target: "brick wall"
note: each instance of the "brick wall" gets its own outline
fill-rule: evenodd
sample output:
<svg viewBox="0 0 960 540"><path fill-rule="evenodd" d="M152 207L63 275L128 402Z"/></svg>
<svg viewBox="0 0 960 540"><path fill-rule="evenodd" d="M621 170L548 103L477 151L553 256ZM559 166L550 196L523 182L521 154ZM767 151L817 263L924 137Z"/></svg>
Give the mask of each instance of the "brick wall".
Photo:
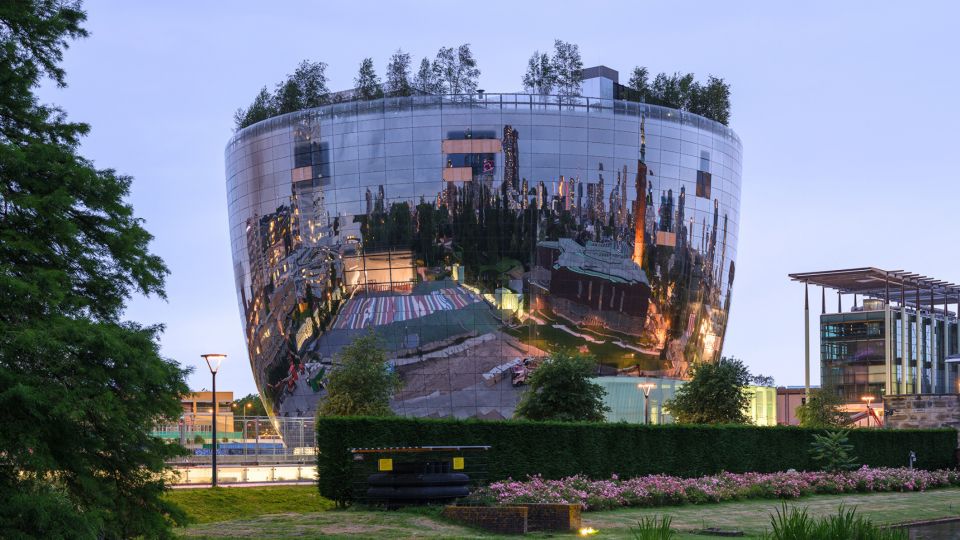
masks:
<svg viewBox="0 0 960 540"><path fill-rule="evenodd" d="M921 395L893 395L884 397L883 404L885 410L893 409L893 414L885 415L885 423L888 428L895 429L956 428L960 428L960 394L923 394Z"/></svg>
<svg viewBox="0 0 960 540"><path fill-rule="evenodd" d="M445 508L444 514L447 518L472 525L478 526L492 532L503 534L523 534L527 533L528 515L528 508L519 506L507 507L471 507L449 506Z"/></svg>
<svg viewBox="0 0 960 540"><path fill-rule="evenodd" d="M517 505L528 508L528 531L542 530L544 531L577 530L581 529L581 506L577 504L551 504L524 503Z"/></svg>

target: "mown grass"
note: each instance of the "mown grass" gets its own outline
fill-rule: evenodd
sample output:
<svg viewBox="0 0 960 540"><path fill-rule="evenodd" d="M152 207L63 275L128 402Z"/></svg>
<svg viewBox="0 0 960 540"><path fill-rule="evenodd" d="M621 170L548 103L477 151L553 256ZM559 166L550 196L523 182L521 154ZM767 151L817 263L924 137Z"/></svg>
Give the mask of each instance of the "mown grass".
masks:
<svg viewBox="0 0 960 540"><path fill-rule="evenodd" d="M713 527L718 527L725 530L743 530L746 536L761 537L773 531L770 524L771 515L782 507L779 499L727 502L714 504L653 508L633 508L583 513L583 524L611 535L597 534L596 538L633 538L629 533L629 528L645 517L668 516L672 518L672 528L684 531ZM809 515L813 518L837 514L842 503L847 510L856 507L857 513L877 524L895 524L954 517L960 517L960 488L948 488L921 492L887 492L864 494L832 495L815 495L787 501L788 508L807 508Z"/></svg>
<svg viewBox="0 0 960 540"><path fill-rule="evenodd" d="M175 489L166 494L165 498L177 504L186 510L193 522L202 524L247 518L269 514L300 513L322 512L334 508L334 503L319 496L316 485L299 486L237 487Z"/></svg>
<svg viewBox="0 0 960 540"><path fill-rule="evenodd" d="M384 540L396 538L472 539L502 538L503 536L456 524L444 519L439 508L408 509L401 511L382 511L359 508L332 510L334 504L318 496L314 486L279 486L260 488L232 488L176 490L167 496L188 510L197 523L177 531L180 536L192 540L241 538L250 540L282 537L338 539L363 539ZM610 511L584 512L582 516L583 526L598 529L591 539L635 539L629 528L647 518L669 516L672 520L671 527L690 540L701 537L690 534L691 530L712 527L744 531L747 537L762 538L771 531L770 518L782 504L780 500L751 500L715 504L652 508L629 508ZM921 492L808 496L787 502L788 507L806 508L812 519L837 514L841 504L877 524L903 523L960 516L960 489L950 488ZM528 538L575 537L574 532L529 533Z"/></svg>

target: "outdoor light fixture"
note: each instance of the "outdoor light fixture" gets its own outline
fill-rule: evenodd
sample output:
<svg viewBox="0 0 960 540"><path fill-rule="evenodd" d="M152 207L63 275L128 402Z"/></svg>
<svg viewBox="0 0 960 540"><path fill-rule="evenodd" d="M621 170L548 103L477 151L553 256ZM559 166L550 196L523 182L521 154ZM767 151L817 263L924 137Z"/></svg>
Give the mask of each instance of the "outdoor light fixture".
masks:
<svg viewBox="0 0 960 540"><path fill-rule="evenodd" d="M861 399L867 403L867 408L869 414L870 408L871 410L870 404L875 398L874 396L863 396ZM867 427L870 427L870 417L868 413L867 420Z"/></svg>
<svg viewBox="0 0 960 540"><path fill-rule="evenodd" d="M650 390L656 386L652 383L646 383L642 384L638 384L638 388L642 388L645 398L645 425L649 425L649 412L648 401Z"/></svg>
<svg viewBox="0 0 960 540"><path fill-rule="evenodd" d="M213 441L212 448L212 478L211 487L217 487L217 413L218 406L216 390L216 375L221 363L226 357L226 355L220 354L206 354L201 356L205 358L212 375L212 400L213 404L212 427L212 437Z"/></svg>

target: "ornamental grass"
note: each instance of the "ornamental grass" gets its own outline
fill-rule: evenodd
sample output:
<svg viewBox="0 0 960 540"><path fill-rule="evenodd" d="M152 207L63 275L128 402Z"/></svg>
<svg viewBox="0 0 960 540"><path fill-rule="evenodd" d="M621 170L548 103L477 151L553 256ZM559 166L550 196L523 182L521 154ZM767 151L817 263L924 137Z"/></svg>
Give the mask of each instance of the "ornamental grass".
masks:
<svg viewBox="0 0 960 540"><path fill-rule="evenodd" d="M557 480L548 480L539 475L521 481L510 479L494 483L471 494L470 499L501 505L523 503L579 504L586 510L602 510L623 507L653 507L701 504L750 499L789 499L815 494L863 493L890 491L923 491L927 489L960 485L960 472L954 469L928 471L903 468L871 468L865 466L857 470L842 472L783 472L767 474L755 473L726 473L689 479L660 475L653 475L621 480L615 473L610 479L595 480L579 475Z"/></svg>

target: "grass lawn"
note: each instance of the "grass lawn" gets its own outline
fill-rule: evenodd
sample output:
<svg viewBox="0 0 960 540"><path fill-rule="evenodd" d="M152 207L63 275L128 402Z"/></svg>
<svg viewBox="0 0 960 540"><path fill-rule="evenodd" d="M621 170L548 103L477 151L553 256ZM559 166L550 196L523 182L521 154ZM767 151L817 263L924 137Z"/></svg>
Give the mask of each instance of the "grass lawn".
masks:
<svg viewBox="0 0 960 540"><path fill-rule="evenodd" d="M262 488L235 488L174 490L168 497L182 505L200 522L178 530L180 536L191 540L240 538L253 539L278 537L356 539L430 538L449 539L504 538L478 529L456 525L443 519L438 508L412 509L401 511L332 510L332 503L321 499L313 486L279 486ZM599 530L590 538L633 539L629 527L645 516L672 516L674 528L683 531L706 527L741 530L749 537L760 538L769 528L769 516L781 503L776 500L755 500L695 506L667 507L651 509L627 509L583 513L583 525ZM810 496L787 502L792 506L808 507L813 517L836 513L841 504L853 507L876 523L899 523L960 516L960 489L950 488L921 492ZM574 533L552 532L553 537L577 537ZM546 538L548 533L530 533L528 538ZM709 537L682 534L690 540Z"/></svg>
<svg viewBox="0 0 960 540"><path fill-rule="evenodd" d="M282 486L229 488L219 487L214 489L202 488L175 489L168 492L164 497L184 508L194 521L201 524L245 518L267 514L322 512L333 508L334 503L319 496L318 489L314 484L303 486Z"/></svg>
<svg viewBox="0 0 960 540"><path fill-rule="evenodd" d="M692 505L643 509L634 508L617 510L583 513L582 524L600 530L595 538L631 538L628 528L644 517L669 515L673 520L673 527L684 531L709 527L719 527L725 530L743 530L746 536L760 537L770 530L769 514L780 508L781 502L773 499L729 502L696 506ZM837 513L841 504L848 508L856 506L857 511L876 523L902 523L953 517L960 517L960 489L947 488L921 492L888 492L865 494L833 495L815 495L787 501L788 506L807 507L810 514L817 517Z"/></svg>

